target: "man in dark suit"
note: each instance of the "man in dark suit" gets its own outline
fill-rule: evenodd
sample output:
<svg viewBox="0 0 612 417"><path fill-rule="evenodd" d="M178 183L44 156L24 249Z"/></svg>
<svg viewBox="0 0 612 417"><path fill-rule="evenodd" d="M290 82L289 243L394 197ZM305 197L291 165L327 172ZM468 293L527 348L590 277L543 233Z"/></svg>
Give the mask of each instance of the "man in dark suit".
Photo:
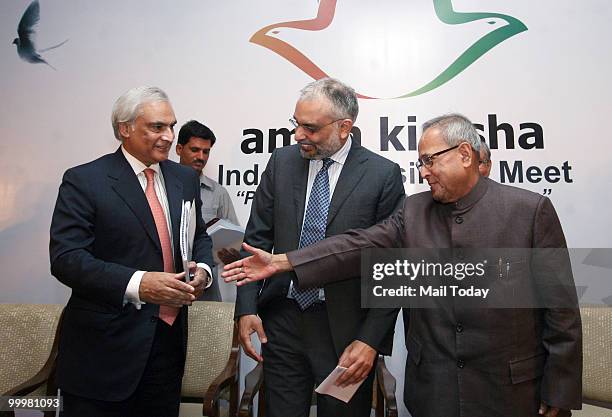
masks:
<svg viewBox="0 0 612 417"><path fill-rule="evenodd" d="M367 227L389 216L402 199L404 194L399 166L367 150L351 140L349 136L358 112L357 98L353 89L336 80L324 79L309 84L302 91L291 120L298 144L275 150L271 156L255 196L245 235L245 242L271 251L282 252L302 247L320 239L357 227ZM331 396L317 395L318 416L369 416L373 375L370 371L378 353L390 354L397 311L384 309L368 310L360 307L360 285L357 273L353 279L305 292L298 291L292 274L283 274L281 279L240 287L237 295L236 316L245 353L257 360L263 360L267 416L308 416L314 386L322 382L338 364L349 368L345 375L346 382L366 381L347 405ZM251 336L255 331L263 344L261 356L253 346Z"/></svg>
<svg viewBox="0 0 612 417"><path fill-rule="evenodd" d="M66 171L60 188L51 226L50 253L52 275L73 290L62 320L57 369L57 381L64 397L64 417L178 416L187 338L187 306L210 284L211 244L200 215L199 185L196 172L166 159L174 138L175 115L166 94L155 86L130 89L115 102L112 114L113 132L122 145L116 152ZM193 244L193 261L190 265L195 277L186 284L180 252L179 233L182 200L196 202L196 229Z"/></svg>
<svg viewBox="0 0 612 417"><path fill-rule="evenodd" d="M570 270L566 250L560 249L552 260L533 253L524 258L499 259L499 270L493 264L493 275L502 279L491 291L503 288L497 296L502 300L521 288L525 297L539 301L529 308L468 308L462 299L445 299L435 308L404 309L405 336L409 357L406 364L404 399L412 417L533 417L539 414L552 417L572 414L568 410L581 408L581 381L582 359L581 323L571 271L559 284L548 285ZM407 197L402 208L386 221L364 230L355 230L294 252L271 255L258 249L247 248L255 255L226 266L224 277L248 283L281 272L295 270L299 288L329 284L359 273L361 248L384 247L465 249L473 248L567 248L559 220L549 199L538 194L499 184L481 176L478 171L480 139L471 122L461 115L453 114L434 119L424 124L417 167L430 186L430 191Z"/></svg>

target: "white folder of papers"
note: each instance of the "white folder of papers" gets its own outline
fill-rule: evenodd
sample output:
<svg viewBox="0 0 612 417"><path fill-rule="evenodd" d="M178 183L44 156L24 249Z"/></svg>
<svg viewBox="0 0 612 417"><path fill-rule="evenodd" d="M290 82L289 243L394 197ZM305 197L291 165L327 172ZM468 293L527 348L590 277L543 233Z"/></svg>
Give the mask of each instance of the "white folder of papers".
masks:
<svg viewBox="0 0 612 417"><path fill-rule="evenodd" d="M193 245L195 233L196 222L195 213L196 215L195 200L191 201L184 201L183 199L181 207L181 219L179 233L179 238L180 250L184 271L186 271L185 282L189 282L191 278L188 265L192 257Z"/></svg>
<svg viewBox="0 0 612 417"><path fill-rule="evenodd" d="M207 231L213 242L213 254L215 262L219 262L216 252L223 248L233 248L239 250L244 237L244 228L234 224L224 219L220 219L210 226Z"/></svg>

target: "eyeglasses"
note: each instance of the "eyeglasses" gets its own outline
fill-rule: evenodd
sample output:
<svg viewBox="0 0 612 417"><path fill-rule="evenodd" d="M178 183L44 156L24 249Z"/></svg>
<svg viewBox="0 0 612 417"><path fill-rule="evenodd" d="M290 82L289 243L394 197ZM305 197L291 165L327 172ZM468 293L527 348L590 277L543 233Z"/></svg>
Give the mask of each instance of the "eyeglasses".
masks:
<svg viewBox="0 0 612 417"><path fill-rule="evenodd" d="M459 147L459 144L441 151L435 153L431 155L426 154L419 158L416 163L416 168L419 169L423 167L424 166L428 168L430 168L433 164L435 158L443 154Z"/></svg>
<svg viewBox="0 0 612 417"><path fill-rule="evenodd" d="M324 125L320 126L313 125L307 124L302 124L298 122L295 118L290 118L289 121L291 124L296 130L301 127L302 128L309 134L313 134L330 125L334 123L339 121L344 120L343 118L334 120Z"/></svg>

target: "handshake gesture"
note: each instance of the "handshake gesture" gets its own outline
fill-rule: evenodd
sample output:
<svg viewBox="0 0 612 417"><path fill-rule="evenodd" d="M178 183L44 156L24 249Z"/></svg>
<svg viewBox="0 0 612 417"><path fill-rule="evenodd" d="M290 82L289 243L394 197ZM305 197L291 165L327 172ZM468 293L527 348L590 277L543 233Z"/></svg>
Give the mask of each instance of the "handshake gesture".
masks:
<svg viewBox="0 0 612 417"><path fill-rule="evenodd" d="M223 249L217 253L219 258L226 263L222 276L227 283L235 281L237 286L269 278L276 274L293 270L285 254L273 254L251 246L243 242L242 247L252 255L242 259L235 260L238 254L227 249ZM225 262L227 260L234 260L230 263Z"/></svg>

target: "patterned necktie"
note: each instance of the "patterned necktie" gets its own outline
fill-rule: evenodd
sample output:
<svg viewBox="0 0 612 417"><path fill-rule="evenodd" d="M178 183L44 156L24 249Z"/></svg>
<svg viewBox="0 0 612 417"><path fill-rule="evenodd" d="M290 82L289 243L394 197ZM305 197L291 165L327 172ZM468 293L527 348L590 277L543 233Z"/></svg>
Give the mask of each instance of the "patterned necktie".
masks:
<svg viewBox="0 0 612 417"><path fill-rule="evenodd" d="M155 191L154 182L154 170L149 168L144 170L147 182L145 193L147 199L152 213L160 242L162 251L163 262L164 268L164 272L174 272L172 250L172 246L165 214ZM160 305L159 318L171 326L178 315L179 309L175 307Z"/></svg>
<svg viewBox="0 0 612 417"><path fill-rule="evenodd" d="M328 158L324 158L322 167L315 177L310 194L305 216L299 244L299 248L305 247L324 239L325 235L330 201L330 193L328 169L334 161ZM319 288L311 288L300 290L294 285L292 288L291 294L302 310L305 310L319 299Z"/></svg>

